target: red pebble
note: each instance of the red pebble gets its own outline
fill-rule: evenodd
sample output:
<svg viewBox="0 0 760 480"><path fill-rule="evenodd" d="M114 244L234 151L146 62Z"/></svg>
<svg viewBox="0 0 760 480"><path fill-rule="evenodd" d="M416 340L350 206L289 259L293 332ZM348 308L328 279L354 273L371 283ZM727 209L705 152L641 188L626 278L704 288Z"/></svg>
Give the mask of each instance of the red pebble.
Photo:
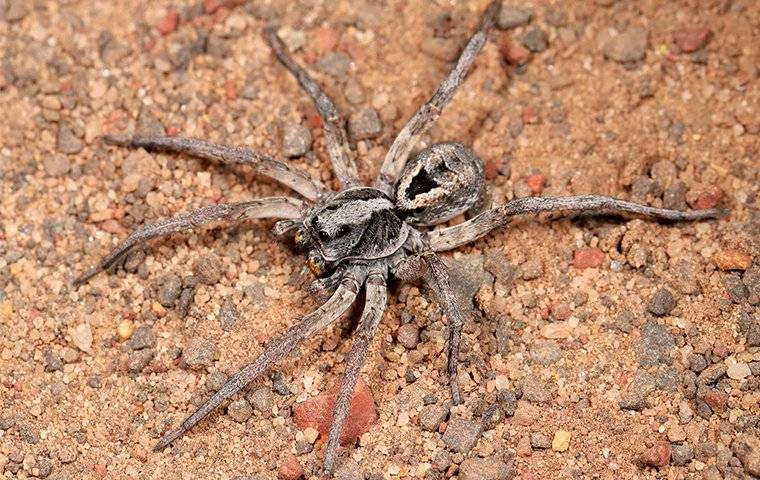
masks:
<svg viewBox="0 0 760 480"><path fill-rule="evenodd" d="M180 20L179 15L177 11L171 10L165 16L156 26L158 30L162 35L166 35L173 32L177 29Z"/></svg>
<svg viewBox="0 0 760 480"><path fill-rule="evenodd" d="M340 387L339 383L326 392L295 406L296 423L301 430L310 427L315 428L320 434L320 438L326 439L332 422L334 406ZM370 390L363 380L359 378L344 426L340 441L341 444L347 444L355 441L360 436L367 431L375 419L376 413L373 396Z"/></svg>
<svg viewBox="0 0 760 480"><path fill-rule="evenodd" d="M584 247L574 251L573 266L578 269L599 268L604 263L605 255L601 250L595 247Z"/></svg>
<svg viewBox="0 0 760 480"><path fill-rule="evenodd" d="M313 44L317 51L321 53L332 51L338 43L339 37L338 32L333 29L325 27L316 27L311 32L314 42Z"/></svg>
<svg viewBox="0 0 760 480"><path fill-rule="evenodd" d="M302 466L294 455L290 454L283 461L278 471L278 479L285 480L296 480L304 478L305 474Z"/></svg>
<svg viewBox="0 0 760 480"><path fill-rule="evenodd" d="M528 106L523 109L522 114L522 119L524 123L529 124L536 124L539 120L538 113L534 107Z"/></svg>
<svg viewBox="0 0 760 480"><path fill-rule="evenodd" d="M526 182L533 194L539 194L543 191L546 181L546 177L541 174L534 174L527 177Z"/></svg>
<svg viewBox="0 0 760 480"><path fill-rule="evenodd" d="M722 413L726 408L728 397L725 393L715 389L713 389L704 394L704 401L714 412L718 413Z"/></svg>
<svg viewBox="0 0 760 480"><path fill-rule="evenodd" d="M711 32L708 28L702 27L690 27L688 28L684 28L674 32L673 37L674 41L681 51L685 53L692 53L704 47L709 39Z"/></svg>
<svg viewBox="0 0 760 480"><path fill-rule="evenodd" d="M667 443L662 443L658 445L655 445L642 455L641 460L642 464L645 466L658 468L666 466L670 460L672 452L672 447Z"/></svg>
<svg viewBox="0 0 760 480"><path fill-rule="evenodd" d="M494 180L498 176L499 172L499 166L494 162L490 160L485 162L485 174L486 180Z"/></svg>
<svg viewBox="0 0 760 480"><path fill-rule="evenodd" d="M508 63L515 65L521 65L526 63L530 56L530 51L528 50L518 43L510 41L505 41L502 46L501 51L504 58Z"/></svg>
<svg viewBox="0 0 760 480"><path fill-rule="evenodd" d="M707 190L696 192L696 194L692 193L691 195L687 194L687 201L691 207L698 210L715 208L722 198L723 194L720 190L715 187Z"/></svg>

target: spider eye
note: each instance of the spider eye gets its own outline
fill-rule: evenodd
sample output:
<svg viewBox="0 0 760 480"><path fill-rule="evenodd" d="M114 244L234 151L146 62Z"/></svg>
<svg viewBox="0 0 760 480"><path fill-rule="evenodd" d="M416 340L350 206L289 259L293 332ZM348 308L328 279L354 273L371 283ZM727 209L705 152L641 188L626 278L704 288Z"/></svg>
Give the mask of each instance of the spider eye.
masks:
<svg viewBox="0 0 760 480"><path fill-rule="evenodd" d="M349 232L350 228L346 225L341 225L336 232L336 238L345 236Z"/></svg>
<svg viewBox="0 0 760 480"><path fill-rule="evenodd" d="M324 242L330 240L330 236L328 232L325 230L320 229L317 233L320 240Z"/></svg>

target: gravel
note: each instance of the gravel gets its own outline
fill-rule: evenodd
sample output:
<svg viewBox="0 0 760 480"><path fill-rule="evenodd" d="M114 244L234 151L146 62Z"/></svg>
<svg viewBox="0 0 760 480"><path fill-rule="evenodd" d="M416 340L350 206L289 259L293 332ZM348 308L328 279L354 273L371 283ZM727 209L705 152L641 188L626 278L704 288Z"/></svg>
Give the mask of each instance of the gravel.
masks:
<svg viewBox="0 0 760 480"><path fill-rule="evenodd" d="M419 329L414 323L407 323L399 327L396 332L396 338L399 344L400 344L405 348L409 350L415 349L419 342Z"/></svg>
<svg viewBox="0 0 760 480"><path fill-rule="evenodd" d="M182 281L179 276L172 274L168 274L158 278L157 285L159 286L157 296L159 303L166 308L171 308L175 306L176 302L179 297L182 290Z"/></svg>
<svg viewBox="0 0 760 480"><path fill-rule="evenodd" d="M543 341L545 342L540 342L533 345L530 350L530 356L533 361L544 366L548 366L560 361L562 352L559 345L553 341Z"/></svg>
<svg viewBox="0 0 760 480"><path fill-rule="evenodd" d="M659 316L664 316L670 314L677 305L672 293L668 289L663 287L656 292L647 303L647 310L654 315Z"/></svg>
<svg viewBox="0 0 760 480"><path fill-rule="evenodd" d="M223 372L219 371L214 371L209 374L206 378L205 384L207 389L214 392L219 390L227 381L229 377Z"/></svg>
<svg viewBox="0 0 760 480"><path fill-rule="evenodd" d="M370 107L364 107L351 114L348 121L348 131L350 138L354 141L375 138L382 132L382 123L376 110Z"/></svg>
<svg viewBox="0 0 760 480"><path fill-rule="evenodd" d="M419 414L419 423L422 428L427 431L437 431L441 423L445 420L449 413L451 404L445 404L443 405L430 405L423 407Z"/></svg>
<svg viewBox="0 0 760 480"><path fill-rule="evenodd" d="M274 396L272 391L269 387L259 386L254 389L246 395L246 399L253 407L257 411L268 417L271 415L273 404L274 406Z"/></svg>
<svg viewBox="0 0 760 480"><path fill-rule="evenodd" d="M253 409L249 403L244 399L240 399L232 402L228 405L227 410L228 415L236 422L243 423L247 421L253 414Z"/></svg>
<svg viewBox="0 0 760 480"><path fill-rule="evenodd" d="M234 300L230 295L224 297L219 313L219 318L222 330L228 332L232 330L239 319L240 315L237 309Z"/></svg>
<svg viewBox="0 0 760 480"><path fill-rule="evenodd" d="M130 347L134 350L139 350L154 347L156 342L156 336L150 324L141 324L135 331L129 341Z"/></svg>
<svg viewBox="0 0 760 480"><path fill-rule="evenodd" d="M43 167L47 175L53 177L58 177L66 175L70 170L71 166L71 162L65 155L57 154L52 154L45 157L43 161Z"/></svg>
<svg viewBox="0 0 760 480"><path fill-rule="evenodd" d="M215 255L209 254L204 254L193 266L193 272L199 281L207 285L213 285L219 282L222 276L222 263Z"/></svg>
<svg viewBox="0 0 760 480"><path fill-rule="evenodd" d="M213 344L201 338L196 337L190 340L189 342L182 352L182 356L184 364L191 369L196 370L201 370L212 366L217 355L216 348Z"/></svg>
<svg viewBox="0 0 760 480"><path fill-rule="evenodd" d="M620 63L628 63L637 62L643 60L646 54L646 49L648 42L648 31L640 27L630 27L628 30L611 38L605 45L603 49L604 56Z"/></svg>
<svg viewBox="0 0 760 480"><path fill-rule="evenodd" d="M51 350L47 350L44 355L45 361L45 371L51 372L63 370L63 362L60 357Z"/></svg>
<svg viewBox="0 0 760 480"><path fill-rule="evenodd" d="M533 17L533 11L509 5L503 5L497 18L496 24L498 28L503 30L515 28L529 23Z"/></svg>
<svg viewBox="0 0 760 480"><path fill-rule="evenodd" d="M533 29L528 31L521 36L521 42L526 48L532 52L542 52L548 48L548 38L545 32L540 29Z"/></svg>
<svg viewBox="0 0 760 480"><path fill-rule="evenodd" d="M636 345L635 349L639 365L646 367L670 363L670 353L675 344L675 337L669 332L667 328L660 325L654 320L650 320L643 325L640 330L640 338Z"/></svg>
<svg viewBox="0 0 760 480"><path fill-rule="evenodd" d="M346 76L350 67L351 61L347 56L341 53L331 52L320 58L316 66L323 72L336 78L341 79Z"/></svg>
<svg viewBox="0 0 760 480"><path fill-rule="evenodd" d="M454 452L461 453L466 455L476 444L483 430L481 422L460 417L454 417L450 418L445 434L444 432L442 439L448 449Z"/></svg>
<svg viewBox="0 0 760 480"><path fill-rule="evenodd" d="M129 354L127 366L130 373L139 373L149 365L155 355L155 351L151 349L145 349L143 350L135 350Z"/></svg>
<svg viewBox="0 0 760 480"><path fill-rule="evenodd" d="M307 127L295 122L288 122L283 125L281 142L282 146L282 153L287 157L291 158L304 156L310 149L313 141L311 133Z"/></svg>
<svg viewBox="0 0 760 480"><path fill-rule="evenodd" d="M654 377L646 371L638 371L624 392L619 403L620 409L639 411L646 407L648 395L655 390L656 386Z"/></svg>
<svg viewBox="0 0 760 480"><path fill-rule="evenodd" d="M56 148L58 152L71 155L80 153L83 147L82 141L77 138L72 130L67 126L59 126L56 143Z"/></svg>
<svg viewBox="0 0 760 480"><path fill-rule="evenodd" d="M533 432L530 436L531 447L535 449L547 449L551 448L552 443L552 439L548 436L540 432Z"/></svg>
<svg viewBox="0 0 760 480"><path fill-rule="evenodd" d="M543 266L540 260L534 259L530 259L521 265L522 279L525 280L534 280L539 278L543 276L544 270Z"/></svg>
<svg viewBox="0 0 760 480"><path fill-rule="evenodd" d="M494 456L482 458L474 458L466 459L460 466L458 478L461 480L510 480L514 478L516 473L514 468L510 463L509 465Z"/></svg>

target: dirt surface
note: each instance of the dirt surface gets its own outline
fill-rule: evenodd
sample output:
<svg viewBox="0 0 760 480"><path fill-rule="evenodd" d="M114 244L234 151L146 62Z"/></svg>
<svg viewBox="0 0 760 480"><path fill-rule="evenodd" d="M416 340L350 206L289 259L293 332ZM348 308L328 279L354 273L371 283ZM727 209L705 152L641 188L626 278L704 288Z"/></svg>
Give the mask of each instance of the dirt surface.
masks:
<svg viewBox="0 0 760 480"><path fill-rule="evenodd" d="M395 133L436 87L484 9L486 1L253 2L230 9L213 2L113 2L0 0L0 190L0 474L7 478L273 478L300 464L308 478L318 475L325 443L298 429L292 408L338 383L350 342L347 320L300 347L297 353L248 390L253 413L242 403L210 416L163 454L149 451L160 435L177 424L224 379L317 303L305 292L310 278L300 257L270 234L271 221L172 236L130 256L124 266L75 290L70 282L140 224L208 204L286 193L283 188L248 171L182 157L106 147L99 138L106 133L163 132L239 144L279 157L283 133L303 124L315 139L307 154L288 160L332 185L319 119L310 101L270 53L260 34L267 23L280 22L282 36L346 114L371 109L353 120L362 179L372 179ZM465 327L460 378L465 402L448 412L444 354L446 323L426 289L408 285L395 288L363 375L374 396L379 418L355 445L342 450L341 478L748 478L759 473L760 292L759 139L760 4L751 0L597 2L525 2L532 15L493 31L472 72L425 142L456 140L471 146L485 160L493 202L531 195L606 194L661 206L702 208L718 202L731 210L724 220L672 225L607 218L527 219L445 257L454 264L456 287L474 294L473 315Z"/></svg>

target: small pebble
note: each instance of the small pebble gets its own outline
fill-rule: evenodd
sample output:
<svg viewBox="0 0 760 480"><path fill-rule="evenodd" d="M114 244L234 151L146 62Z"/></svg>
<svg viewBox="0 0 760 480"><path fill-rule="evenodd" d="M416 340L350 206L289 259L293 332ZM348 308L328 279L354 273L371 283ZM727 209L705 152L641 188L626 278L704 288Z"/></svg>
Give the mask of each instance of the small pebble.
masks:
<svg viewBox="0 0 760 480"><path fill-rule="evenodd" d="M397 342L406 348L406 349L411 350L415 348L419 342L419 329L414 323L408 323L403 325L402 325L397 329L396 336Z"/></svg>
<svg viewBox="0 0 760 480"><path fill-rule="evenodd" d="M201 370L212 366L217 354L215 346L211 343L201 338L197 337L190 340L188 344L184 349L182 353L183 362L188 367L194 370Z"/></svg>
<svg viewBox="0 0 760 480"><path fill-rule="evenodd" d="M278 470L277 475L279 480L298 480L305 477L304 470L296 457L289 453L282 462Z"/></svg>
<svg viewBox="0 0 760 480"><path fill-rule="evenodd" d="M576 269L597 268L601 267L604 263L605 255L599 248L593 247L585 247L579 249L574 252L573 261L573 265Z"/></svg>
<svg viewBox="0 0 760 480"><path fill-rule="evenodd" d="M117 329L117 334L119 338L123 341L129 340L133 334L135 330L134 324L131 320L125 319L118 324Z"/></svg>
<svg viewBox="0 0 760 480"><path fill-rule="evenodd" d="M251 403L255 410L261 413L265 416L271 415L273 404L274 406L274 396L271 388L264 386L258 386L247 395L246 394L246 399Z"/></svg>
<svg viewBox="0 0 760 480"><path fill-rule="evenodd" d="M442 440L451 451L459 453L466 454L474 447L481 435L483 428L482 424L478 421L466 419L458 416L454 416L449 419L446 431L442 436Z"/></svg>
<svg viewBox="0 0 760 480"><path fill-rule="evenodd" d="M568 450L570 444L571 438L571 432L562 430L555 431L555 433L551 443L551 447L553 451L560 452L564 452Z"/></svg>
<svg viewBox="0 0 760 480"><path fill-rule="evenodd" d="M71 128L63 125L59 127L56 144L57 151L66 154L76 154L82 151L83 145L81 141L75 135Z"/></svg>
<svg viewBox="0 0 760 480"><path fill-rule="evenodd" d="M425 430L433 432L438 430L441 423L445 420L449 413L450 406L448 403L443 405L430 405L426 406L420 411L418 419L421 427Z"/></svg>
<svg viewBox="0 0 760 480"><path fill-rule="evenodd" d="M211 391L217 391L228 381L228 376L224 373L220 371L214 371L209 374L206 378L205 384L207 389Z"/></svg>
<svg viewBox="0 0 760 480"><path fill-rule="evenodd" d="M522 25L528 24L531 20L533 16L533 12L526 9L508 5L502 5L501 9L497 18L496 24L498 28L503 30L515 28Z"/></svg>
<svg viewBox="0 0 760 480"><path fill-rule="evenodd" d="M239 319L240 315L237 309L233 299L231 296L225 296L220 308L219 317L222 330L226 332L232 330Z"/></svg>
<svg viewBox="0 0 760 480"><path fill-rule="evenodd" d="M71 167L71 163L66 156L58 154L52 154L45 157L43 161L43 167L47 175L53 177L58 177L66 175L69 171Z"/></svg>
<svg viewBox="0 0 760 480"><path fill-rule="evenodd" d="M548 48L548 38L545 32L540 29L536 28L528 31L522 35L521 40L522 44L529 50L532 52L542 52Z"/></svg>
<svg viewBox="0 0 760 480"><path fill-rule="evenodd" d="M157 294L158 300L161 305L167 308L171 308L175 306L176 302L179 297L182 290L182 281L179 276L172 274L168 274L158 279L159 288Z"/></svg>
<svg viewBox="0 0 760 480"><path fill-rule="evenodd" d="M658 316L662 316L670 314L676 306L676 302L671 292L666 288L660 288L651 298L647 304L647 310L654 315Z"/></svg>
<svg viewBox="0 0 760 480"><path fill-rule="evenodd" d="M725 271L730 270L747 270L752 264L752 256L749 254L737 249L723 249L715 252L712 258L714 264L720 269Z"/></svg>
<svg viewBox="0 0 760 480"><path fill-rule="evenodd" d="M671 456L673 465L678 466L684 466L688 464L692 460L694 456L693 451L688 444L682 444L680 445L676 444L672 445L672 449Z"/></svg>
<svg viewBox="0 0 760 480"><path fill-rule="evenodd" d="M634 26L623 32L611 38L603 48L603 52L606 57L620 63L630 63L639 61L644 59L648 42L648 31L643 28Z"/></svg>
<svg viewBox="0 0 760 480"><path fill-rule="evenodd" d="M540 432L533 432L530 436L530 441L532 449L547 449L551 448L552 444L552 439L548 436Z"/></svg>
<svg viewBox="0 0 760 480"><path fill-rule="evenodd" d="M228 405L227 410L228 415L236 422L243 423L247 421L253 414L253 409L249 403L244 399L240 399L232 402Z"/></svg>
<svg viewBox="0 0 760 480"><path fill-rule="evenodd" d="M530 349L530 356L533 361L544 366L548 366L558 362L561 358L561 347L554 341L545 341L534 344Z"/></svg>
<svg viewBox="0 0 760 480"><path fill-rule="evenodd" d="M130 353L128 360L128 370L132 373L139 373L148 366L154 357L155 353L153 349L144 349L142 350L136 350Z"/></svg>
<svg viewBox="0 0 760 480"><path fill-rule="evenodd" d="M531 259L522 264L521 267L522 276L523 280L532 280L540 278L544 272L543 266L540 260L535 259Z"/></svg>
<svg viewBox="0 0 760 480"><path fill-rule="evenodd" d="M63 369L63 362L59 356L55 354L52 350L47 350L44 356L45 360L45 371L50 372L59 371Z"/></svg>
<svg viewBox="0 0 760 480"><path fill-rule="evenodd" d="M321 58L317 63L317 67L323 72L339 79L345 77L349 69L351 61L347 56L341 53L331 52Z"/></svg>
<svg viewBox="0 0 760 480"><path fill-rule="evenodd" d="M193 272L199 281L207 285L213 285L220 281L222 274L222 263L215 255L209 254L204 254L193 266Z"/></svg>
<svg viewBox="0 0 760 480"><path fill-rule="evenodd" d="M91 328L88 323L82 323L77 325L70 330L70 334L72 342L76 347L85 352L89 352L91 349L93 341L93 336Z"/></svg>
<svg viewBox="0 0 760 480"><path fill-rule="evenodd" d="M143 324L136 329L130 340L130 347L134 350L139 350L155 346L156 341L156 337L151 326L148 324Z"/></svg>
<svg viewBox="0 0 760 480"><path fill-rule="evenodd" d="M496 456L491 456L483 458L477 457L467 459L460 465L458 476L459 480L512 480L515 476L516 472L513 466L507 464Z"/></svg>
<svg viewBox="0 0 760 480"><path fill-rule="evenodd" d="M365 107L350 115L348 122L348 127L349 135L353 141L373 138L379 135L382 131L382 124L376 111L371 107Z"/></svg>
<svg viewBox="0 0 760 480"><path fill-rule="evenodd" d="M665 467L670 462L672 451L671 444L663 443L652 447L643 454L639 459L644 466L658 468Z"/></svg>
<svg viewBox="0 0 760 480"><path fill-rule="evenodd" d="M311 133L307 127L295 122L286 122L282 128L282 136L281 140L282 146L282 153L287 157L291 158L304 156L310 149L313 141Z"/></svg>
<svg viewBox="0 0 760 480"><path fill-rule="evenodd" d="M687 27L675 31L673 35L673 39L675 43L683 53L692 53L703 48L709 39L711 33L710 29L703 27Z"/></svg>

